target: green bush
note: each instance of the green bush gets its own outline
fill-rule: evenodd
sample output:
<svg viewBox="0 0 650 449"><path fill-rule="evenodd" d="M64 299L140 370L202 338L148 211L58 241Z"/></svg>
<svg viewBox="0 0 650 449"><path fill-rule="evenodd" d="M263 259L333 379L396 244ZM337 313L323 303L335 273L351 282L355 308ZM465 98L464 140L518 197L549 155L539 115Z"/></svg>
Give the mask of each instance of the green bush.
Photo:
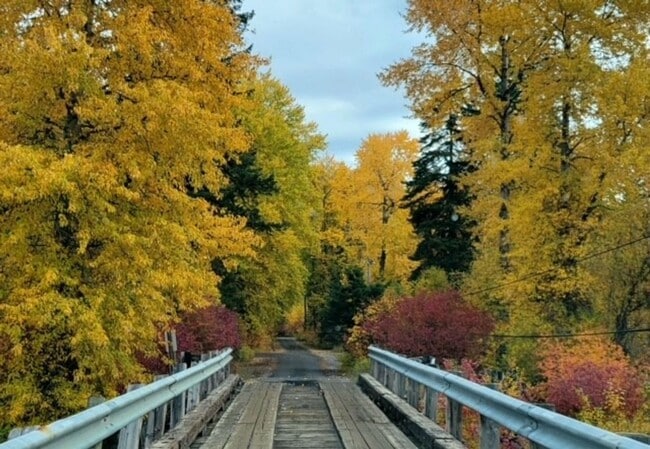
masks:
<svg viewBox="0 0 650 449"><path fill-rule="evenodd" d="M241 362L248 362L254 358L255 356L255 350L250 347L246 345L244 345L237 351L236 355L236 359Z"/></svg>
<svg viewBox="0 0 650 449"><path fill-rule="evenodd" d="M370 372L371 363L369 358L364 356L360 357L356 357L352 354L346 351L341 354L340 358L341 364L341 369L343 373L354 378L360 374Z"/></svg>

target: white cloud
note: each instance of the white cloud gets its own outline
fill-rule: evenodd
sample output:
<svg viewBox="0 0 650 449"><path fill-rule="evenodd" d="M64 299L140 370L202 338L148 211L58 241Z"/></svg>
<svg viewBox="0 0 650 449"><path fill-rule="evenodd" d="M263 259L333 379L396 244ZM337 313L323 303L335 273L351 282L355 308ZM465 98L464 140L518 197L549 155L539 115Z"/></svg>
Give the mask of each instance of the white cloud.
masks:
<svg viewBox="0 0 650 449"><path fill-rule="evenodd" d="M304 106L308 119L317 123L321 132L328 135L329 149L339 159L350 162L356 149L368 134L406 129L415 136L419 135L418 121L404 118L410 114L401 93L381 85L376 76L383 68L408 55L412 47L421 41L421 37L404 34L405 24L400 14L406 7L406 0L246 0L243 8L255 10L256 14L251 24L256 33L248 36L256 53L271 58L271 72L290 88L298 103Z"/></svg>

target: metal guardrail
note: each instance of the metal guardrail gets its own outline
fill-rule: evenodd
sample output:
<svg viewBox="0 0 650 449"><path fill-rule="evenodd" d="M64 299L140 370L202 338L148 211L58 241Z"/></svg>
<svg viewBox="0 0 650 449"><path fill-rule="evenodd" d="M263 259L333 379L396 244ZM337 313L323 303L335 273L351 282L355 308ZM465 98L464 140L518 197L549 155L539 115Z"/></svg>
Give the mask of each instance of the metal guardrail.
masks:
<svg viewBox="0 0 650 449"><path fill-rule="evenodd" d="M160 406L168 402L228 366L232 359L232 349L228 348L215 357L187 369L95 406L72 416L62 419L0 445L0 449L85 449L91 447Z"/></svg>
<svg viewBox="0 0 650 449"><path fill-rule="evenodd" d="M626 437L621 436L517 399L450 373L372 346L368 350L371 360L378 365L373 368L373 376L390 389L386 368L399 376L403 376L477 412L482 416L546 448L561 449L649 449L650 446Z"/></svg>

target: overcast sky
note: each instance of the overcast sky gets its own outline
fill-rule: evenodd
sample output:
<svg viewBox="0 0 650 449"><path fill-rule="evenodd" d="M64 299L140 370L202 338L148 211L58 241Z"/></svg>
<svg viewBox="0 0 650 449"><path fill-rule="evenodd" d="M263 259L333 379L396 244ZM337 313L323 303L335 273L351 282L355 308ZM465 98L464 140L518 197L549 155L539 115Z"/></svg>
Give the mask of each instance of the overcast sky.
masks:
<svg viewBox="0 0 650 449"><path fill-rule="evenodd" d="M271 58L271 69L274 76L287 85L299 104L304 106L308 120L316 122L321 132L327 135L328 151L340 160L351 163L362 140L370 133L380 133L406 129L415 137L419 137L418 121L408 118L410 112L406 106L407 101L400 92L380 84L377 75L381 70L399 59L408 56L411 48L422 41L416 35L405 33L406 25L401 15L406 9L406 0L244 0L244 10L255 10L255 16L251 24L252 33L246 35L256 54Z"/></svg>

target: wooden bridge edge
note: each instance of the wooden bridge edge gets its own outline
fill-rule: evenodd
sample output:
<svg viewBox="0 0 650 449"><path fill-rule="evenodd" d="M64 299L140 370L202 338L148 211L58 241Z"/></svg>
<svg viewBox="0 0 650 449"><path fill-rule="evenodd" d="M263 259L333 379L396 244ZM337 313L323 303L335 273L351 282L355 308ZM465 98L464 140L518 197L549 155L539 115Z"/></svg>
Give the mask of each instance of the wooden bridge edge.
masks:
<svg viewBox="0 0 650 449"><path fill-rule="evenodd" d="M242 383L242 379L237 375L231 374L204 400L194 409L182 418L181 422L170 432L166 434L159 440L154 442L150 449L186 449L204 432L209 422L215 418L219 411L225 408L231 398L235 393L238 386Z"/></svg>
<svg viewBox="0 0 650 449"><path fill-rule="evenodd" d="M421 414L415 409L368 374L360 374L358 384L364 393L403 431L417 440L420 446L436 449L467 449L464 445L438 425Z"/></svg>

